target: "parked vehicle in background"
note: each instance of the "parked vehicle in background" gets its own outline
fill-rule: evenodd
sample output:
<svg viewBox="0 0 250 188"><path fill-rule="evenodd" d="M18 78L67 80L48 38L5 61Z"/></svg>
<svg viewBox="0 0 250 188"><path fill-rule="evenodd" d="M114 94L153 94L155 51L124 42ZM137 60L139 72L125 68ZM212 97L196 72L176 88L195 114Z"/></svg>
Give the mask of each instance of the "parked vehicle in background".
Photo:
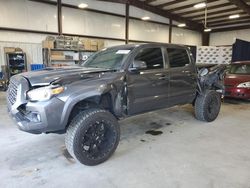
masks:
<svg viewBox="0 0 250 188"><path fill-rule="evenodd" d="M226 97L230 97L244 99L250 99L250 61L246 61L242 62L237 62L230 65L225 77L224 83L225 85L225 95Z"/></svg>

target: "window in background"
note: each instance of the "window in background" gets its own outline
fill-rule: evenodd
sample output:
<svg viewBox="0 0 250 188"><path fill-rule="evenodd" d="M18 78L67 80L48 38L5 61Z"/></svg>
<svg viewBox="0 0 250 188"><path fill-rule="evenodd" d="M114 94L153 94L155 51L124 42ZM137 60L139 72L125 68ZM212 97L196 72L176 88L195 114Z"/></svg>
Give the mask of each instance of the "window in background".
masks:
<svg viewBox="0 0 250 188"><path fill-rule="evenodd" d="M63 15L63 33L66 33L80 35L85 35L103 37L113 38L120 39L124 39L125 37L125 18L109 15L88 11L63 7L62 11Z"/></svg>
<svg viewBox="0 0 250 188"><path fill-rule="evenodd" d="M34 2L27 0L0 0L0 27L3 27L19 29L24 29L40 31L56 32L58 31L57 22L57 8L56 6L43 3Z"/></svg>
<svg viewBox="0 0 250 188"><path fill-rule="evenodd" d="M168 43L169 41L169 27L165 25L159 24L143 21L138 20L130 19L129 24L129 36L131 40L137 40L153 42L159 42Z"/></svg>

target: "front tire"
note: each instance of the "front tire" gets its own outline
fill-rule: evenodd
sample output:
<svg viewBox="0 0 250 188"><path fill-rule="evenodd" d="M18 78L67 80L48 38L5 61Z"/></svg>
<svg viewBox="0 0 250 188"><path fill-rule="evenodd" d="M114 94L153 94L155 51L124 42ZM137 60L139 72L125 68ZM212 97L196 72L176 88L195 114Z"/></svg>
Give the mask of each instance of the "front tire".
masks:
<svg viewBox="0 0 250 188"><path fill-rule="evenodd" d="M209 90L207 91L206 91L204 95L198 95L195 101L195 117L199 120L203 121L210 122L214 121L217 117L219 113L221 105L221 99L220 95L217 92Z"/></svg>
<svg viewBox="0 0 250 188"><path fill-rule="evenodd" d="M79 113L72 121L69 126L67 130L65 141L66 147L69 153L77 160L81 163L85 165L92 166L97 165L105 161L113 154L117 147L119 142L120 136L120 128L118 123L115 117L109 112L104 110L98 109L90 109Z"/></svg>

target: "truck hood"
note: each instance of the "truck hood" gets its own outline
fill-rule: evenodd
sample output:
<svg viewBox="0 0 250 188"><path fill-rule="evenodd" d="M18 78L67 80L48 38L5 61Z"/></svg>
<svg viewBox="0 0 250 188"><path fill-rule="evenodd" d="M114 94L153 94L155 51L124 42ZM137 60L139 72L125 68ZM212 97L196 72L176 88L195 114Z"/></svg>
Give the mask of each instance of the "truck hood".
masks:
<svg viewBox="0 0 250 188"><path fill-rule="evenodd" d="M106 72L110 72L110 70L97 68L90 68L82 67L78 66L80 67L71 67L51 68L47 68L43 70L23 73L20 75L22 76L29 80L31 86L35 87L36 86L43 86L48 85L55 82L55 83L66 84L71 83L78 80L96 77L101 73Z"/></svg>

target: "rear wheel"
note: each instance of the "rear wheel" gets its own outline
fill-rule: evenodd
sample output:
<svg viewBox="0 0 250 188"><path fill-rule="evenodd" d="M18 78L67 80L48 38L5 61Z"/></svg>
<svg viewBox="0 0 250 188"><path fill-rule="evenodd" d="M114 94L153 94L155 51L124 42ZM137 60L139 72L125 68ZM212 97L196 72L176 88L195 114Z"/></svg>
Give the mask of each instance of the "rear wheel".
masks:
<svg viewBox="0 0 250 188"><path fill-rule="evenodd" d="M67 130L65 142L66 143L66 147L70 154L77 160L83 164L93 166L101 163L105 161L113 154L116 149L119 142L120 136L120 130L119 125L115 117L109 112L104 110L98 109L90 109L83 112L80 112L72 121Z"/></svg>
<svg viewBox="0 0 250 188"><path fill-rule="evenodd" d="M195 115L198 120L206 121L209 122L214 121L217 117L219 113L221 105L221 98L219 94L217 92L208 90L209 91L206 91L204 95L198 95L195 101Z"/></svg>

